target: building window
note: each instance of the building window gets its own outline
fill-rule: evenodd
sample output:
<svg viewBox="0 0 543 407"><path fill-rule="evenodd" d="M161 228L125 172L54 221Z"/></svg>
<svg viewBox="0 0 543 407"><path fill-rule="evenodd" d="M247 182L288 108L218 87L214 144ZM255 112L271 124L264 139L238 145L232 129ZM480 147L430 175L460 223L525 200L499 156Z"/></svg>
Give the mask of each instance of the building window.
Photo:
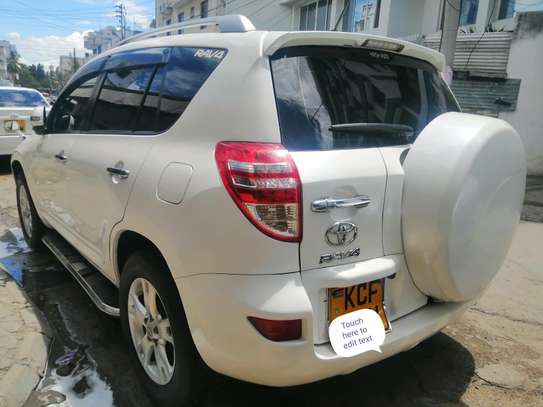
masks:
<svg viewBox="0 0 543 407"><path fill-rule="evenodd" d="M501 19L505 19L513 17L515 9L515 5L516 1L514 0L501 0L499 14L498 18Z"/></svg>
<svg viewBox="0 0 543 407"><path fill-rule="evenodd" d="M379 25L379 19L381 7L381 0L351 0L348 5L343 22L343 31L349 31L360 32L372 28L377 28Z"/></svg>
<svg viewBox="0 0 543 407"><path fill-rule="evenodd" d="M208 16L208 1L206 0L204 1L202 1L200 5L200 18L207 18Z"/></svg>
<svg viewBox="0 0 543 407"><path fill-rule="evenodd" d="M192 20L195 16L195 7L191 7L190 12L190 17Z"/></svg>
<svg viewBox="0 0 543 407"><path fill-rule="evenodd" d="M178 23L180 23L184 22L184 12L182 12L178 14ZM179 31L178 29L178 34L182 34L183 32L183 31L181 28Z"/></svg>
<svg viewBox="0 0 543 407"><path fill-rule="evenodd" d="M320 0L320 1L311 3L300 8L300 24L299 29L303 31L312 31L314 30L325 31L330 29L330 17L332 0Z"/></svg>
<svg viewBox="0 0 543 407"><path fill-rule="evenodd" d="M468 25L476 23L477 13L478 12L479 0L462 0L461 4L460 17L460 25Z"/></svg>

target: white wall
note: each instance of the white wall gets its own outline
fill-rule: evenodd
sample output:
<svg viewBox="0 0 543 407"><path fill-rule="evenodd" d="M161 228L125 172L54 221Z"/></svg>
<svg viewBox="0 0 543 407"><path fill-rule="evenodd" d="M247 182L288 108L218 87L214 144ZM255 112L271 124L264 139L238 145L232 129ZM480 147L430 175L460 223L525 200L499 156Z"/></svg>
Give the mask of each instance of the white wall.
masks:
<svg viewBox="0 0 543 407"><path fill-rule="evenodd" d="M190 11L193 6L194 9L195 18L200 18L201 0L155 0L156 26L161 27L165 25L167 20L171 20L172 25L173 24L178 22L178 14L182 12L184 13L184 20L186 21L190 19ZM208 0L208 15L210 16L220 15L224 14L224 0ZM168 4L172 5L172 13L166 15L160 12L160 6L163 4ZM199 29L195 29L191 31L198 32Z"/></svg>
<svg viewBox="0 0 543 407"><path fill-rule="evenodd" d="M512 43L508 66L508 77L521 79L521 86L516 111L500 113L500 117L508 122L518 131L522 138L526 149L529 175L543 175L543 47L543 12L538 13L528 13L519 15L518 22L519 26Z"/></svg>
<svg viewBox="0 0 543 407"><path fill-rule="evenodd" d="M228 0L226 7L226 14L242 14L249 18L258 30L269 30L282 31L291 29L293 7L289 5L285 5L279 0L258 1L250 0ZM295 29L297 29L299 20L297 20Z"/></svg>
<svg viewBox="0 0 543 407"><path fill-rule="evenodd" d="M426 0L411 0L407 1L401 0L394 0L390 12L387 35L393 37L402 37L420 33L422 28L422 24Z"/></svg>

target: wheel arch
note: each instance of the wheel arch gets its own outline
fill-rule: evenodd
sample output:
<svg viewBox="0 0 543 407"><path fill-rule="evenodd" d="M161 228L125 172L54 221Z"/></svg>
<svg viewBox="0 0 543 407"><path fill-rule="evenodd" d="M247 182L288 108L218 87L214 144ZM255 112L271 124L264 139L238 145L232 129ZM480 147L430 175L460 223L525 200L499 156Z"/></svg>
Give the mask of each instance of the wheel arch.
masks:
<svg viewBox="0 0 543 407"><path fill-rule="evenodd" d="M11 167L14 178L22 174L24 177L24 171L21 163L17 160L13 160L11 163Z"/></svg>
<svg viewBox="0 0 543 407"><path fill-rule="evenodd" d="M152 253L160 257L170 272L170 278L171 276L171 270L165 257L159 248L148 238L142 234L139 233L132 230L123 230L116 239L116 243L114 249L114 258L113 260L117 277L120 284L120 280L123 268L130 255L138 251L143 251Z"/></svg>

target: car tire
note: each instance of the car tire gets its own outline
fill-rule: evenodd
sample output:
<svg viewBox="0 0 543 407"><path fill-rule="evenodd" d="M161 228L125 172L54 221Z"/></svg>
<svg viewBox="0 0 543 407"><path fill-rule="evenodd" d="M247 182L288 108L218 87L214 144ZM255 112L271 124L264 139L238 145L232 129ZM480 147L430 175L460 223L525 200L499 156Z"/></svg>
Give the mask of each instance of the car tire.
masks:
<svg viewBox="0 0 543 407"><path fill-rule="evenodd" d="M16 193L18 214L23 234L28 245L35 250L43 249L42 238L45 232L45 227L38 215L35 206L31 197L27 182L23 175L18 175L16 178Z"/></svg>
<svg viewBox="0 0 543 407"><path fill-rule="evenodd" d="M177 288L163 259L153 253L136 252L127 259L122 271L119 296L121 324L138 374L148 395L160 406L187 406L196 402L200 394L206 369L194 345ZM155 300L149 299L154 295Z"/></svg>

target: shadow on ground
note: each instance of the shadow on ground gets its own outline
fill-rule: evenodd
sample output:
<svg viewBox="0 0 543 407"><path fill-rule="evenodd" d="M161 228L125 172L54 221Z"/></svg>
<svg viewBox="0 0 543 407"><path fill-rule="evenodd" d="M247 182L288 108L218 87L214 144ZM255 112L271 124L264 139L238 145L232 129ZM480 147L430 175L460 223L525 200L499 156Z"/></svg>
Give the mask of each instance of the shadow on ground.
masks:
<svg viewBox="0 0 543 407"><path fill-rule="evenodd" d="M522 213L522 219L526 221L539 222L543 222L543 176L528 176L526 183L526 191L523 210Z"/></svg>
<svg viewBox="0 0 543 407"><path fill-rule="evenodd" d="M342 376L308 385L279 389L249 384L211 373L208 385L200 405L205 406L298 406L357 406L366 404L377 405L464 405L460 401L474 374L474 360L470 352L459 343L447 335L440 333L411 350L347 376ZM24 283L39 308L43 311L56 335L56 340L51 357L52 362L68 349L82 349L96 365L96 369L101 378L111 386L115 405L119 407L130 406L141 407L153 405L143 392L135 373L126 349L119 322L100 313L88 299L85 293L53 259L46 260L43 255L38 255L34 261L40 266L25 270Z"/></svg>
<svg viewBox="0 0 543 407"><path fill-rule="evenodd" d="M9 174L11 173L10 162L10 156L0 156L0 175L4 175Z"/></svg>

